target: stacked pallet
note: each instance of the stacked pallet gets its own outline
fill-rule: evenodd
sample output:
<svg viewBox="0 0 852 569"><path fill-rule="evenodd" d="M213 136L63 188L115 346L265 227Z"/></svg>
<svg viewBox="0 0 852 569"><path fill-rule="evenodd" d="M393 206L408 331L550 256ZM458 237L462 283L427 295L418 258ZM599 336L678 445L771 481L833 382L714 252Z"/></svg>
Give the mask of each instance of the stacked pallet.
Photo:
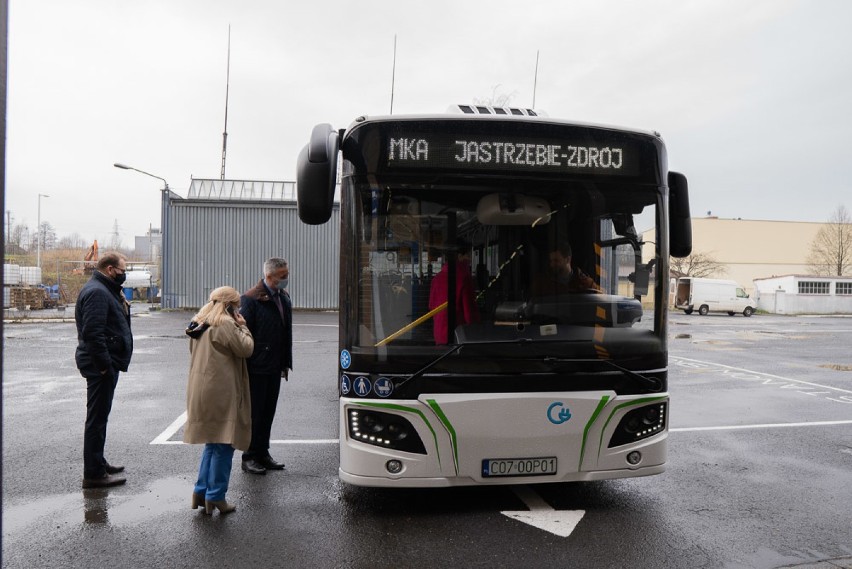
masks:
<svg viewBox="0 0 852 569"><path fill-rule="evenodd" d="M43 289L35 287L9 287L10 297L10 306L22 309L39 310L44 308L45 300L45 294Z"/></svg>

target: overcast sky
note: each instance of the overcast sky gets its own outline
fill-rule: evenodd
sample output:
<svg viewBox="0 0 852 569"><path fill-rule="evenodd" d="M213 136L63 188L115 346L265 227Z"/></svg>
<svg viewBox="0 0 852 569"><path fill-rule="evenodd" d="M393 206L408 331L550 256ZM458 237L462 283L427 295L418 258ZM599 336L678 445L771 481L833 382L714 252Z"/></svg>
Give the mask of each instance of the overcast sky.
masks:
<svg viewBox="0 0 852 569"><path fill-rule="evenodd" d="M841 203L852 209L852 139L852 2L845 0L500 1L431 0L427 2L236 0L9 0L9 32L6 207L15 222L36 226L39 192L51 196L41 200L41 220L51 222L60 237L73 233L107 243L117 221L124 246L133 246L133 237L160 225L160 180L112 167L118 161L165 178L173 191L185 197L192 178L220 177L229 23L231 31L227 172L228 179L294 180L296 158L315 123L327 122L344 129L359 114L386 114L390 110L394 37L398 36L393 113L443 112L449 105L511 93L513 105L528 107L533 104L536 52L540 51L535 106L554 117L657 130L667 143L670 168L688 175L693 216L804 221L826 221Z"/></svg>

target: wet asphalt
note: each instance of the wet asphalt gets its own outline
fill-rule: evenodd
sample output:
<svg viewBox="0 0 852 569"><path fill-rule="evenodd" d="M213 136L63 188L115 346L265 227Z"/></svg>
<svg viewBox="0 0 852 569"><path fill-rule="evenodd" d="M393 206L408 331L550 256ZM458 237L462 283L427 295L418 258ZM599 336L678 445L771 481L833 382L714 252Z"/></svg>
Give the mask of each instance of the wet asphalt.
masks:
<svg viewBox="0 0 852 569"><path fill-rule="evenodd" d="M107 490L81 490L85 382L73 366L74 322L6 322L4 329L3 400L3 567L587 567L852 567L852 318L670 315L671 408L668 471L661 475L633 480L528 486L550 509L583 511L583 516L569 537L561 537L510 518L500 512L527 509L523 489L510 486L423 490L362 489L344 485L337 479L337 314L300 312L295 315L295 372L283 388L274 429L272 455L288 467L261 477L240 472L237 452L228 498L239 505L234 514L207 516L188 507L202 447L180 444L180 416L184 409L188 351L183 329L189 313L148 311L146 305L134 305L135 352L130 371L121 375L109 427L106 458L127 467L127 485Z"/></svg>

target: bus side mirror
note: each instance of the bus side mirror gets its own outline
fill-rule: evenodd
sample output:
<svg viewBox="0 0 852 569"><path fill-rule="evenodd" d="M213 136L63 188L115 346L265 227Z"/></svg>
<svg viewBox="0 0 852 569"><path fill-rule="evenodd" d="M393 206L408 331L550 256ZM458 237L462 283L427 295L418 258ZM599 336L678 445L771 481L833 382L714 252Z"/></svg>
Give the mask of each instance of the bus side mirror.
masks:
<svg viewBox="0 0 852 569"><path fill-rule="evenodd" d="M300 153L297 162L297 202L299 217L305 223L315 225L324 223L330 219L332 210L337 173L337 158L339 147L339 135L330 125L323 123L315 126L312 132L310 142Z"/></svg>
<svg viewBox="0 0 852 569"><path fill-rule="evenodd" d="M689 256L692 251L692 233L688 194L688 186L686 177L682 174L675 172L668 172L669 198L669 247L671 256L681 258Z"/></svg>

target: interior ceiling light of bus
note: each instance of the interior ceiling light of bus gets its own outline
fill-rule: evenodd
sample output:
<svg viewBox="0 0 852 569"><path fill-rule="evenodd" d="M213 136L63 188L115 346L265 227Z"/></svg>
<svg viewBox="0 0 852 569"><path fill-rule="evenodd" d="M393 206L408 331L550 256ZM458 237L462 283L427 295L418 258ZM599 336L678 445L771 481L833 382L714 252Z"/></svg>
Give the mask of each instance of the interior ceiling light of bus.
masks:
<svg viewBox="0 0 852 569"><path fill-rule="evenodd" d="M450 106L447 112L457 114L492 115L523 116L532 117L545 116L544 112L526 108L504 107L496 107L485 105L464 105L460 104Z"/></svg>

